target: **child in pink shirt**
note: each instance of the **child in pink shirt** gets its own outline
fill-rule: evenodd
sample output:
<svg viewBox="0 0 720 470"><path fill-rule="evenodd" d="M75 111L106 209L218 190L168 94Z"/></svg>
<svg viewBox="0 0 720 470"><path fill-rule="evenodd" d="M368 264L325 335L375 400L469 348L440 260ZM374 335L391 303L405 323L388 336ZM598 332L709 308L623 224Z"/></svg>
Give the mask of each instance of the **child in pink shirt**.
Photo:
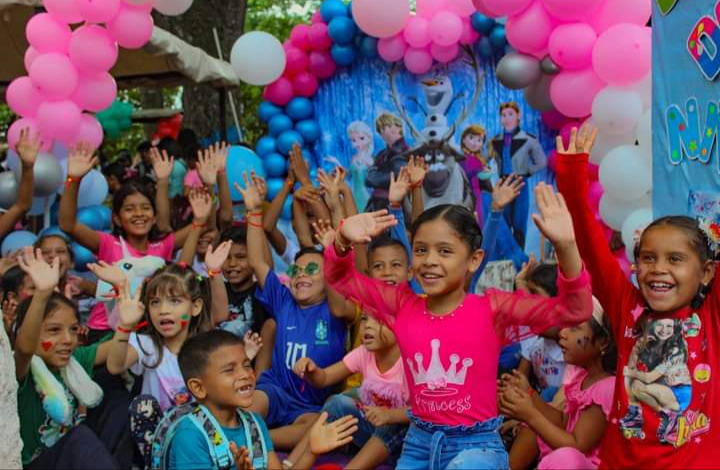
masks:
<svg viewBox="0 0 720 470"><path fill-rule="evenodd" d="M350 252L353 243L365 243L397 222L383 211L358 215L345 220L338 230L334 246L326 251L325 275L330 285L339 292L361 304L364 310L391 328L396 335L403 359L410 393L412 421L397 468L474 468L507 468L508 458L498 431L499 423L496 400L496 376L500 347L518 339L518 325L527 325L534 334L555 326L575 325L589 319L592 309L590 285L576 246L571 218L561 197L548 186L541 183L536 189L536 196L541 215L533 216L539 228L555 247L560 264L559 295L554 299L519 293L491 292L484 296L468 295L465 290L466 282L478 268L483 259L481 231L472 213L459 206L444 205L432 208L419 217L413 227L413 272L428 298L419 297L407 286L390 286L356 272Z"/></svg>

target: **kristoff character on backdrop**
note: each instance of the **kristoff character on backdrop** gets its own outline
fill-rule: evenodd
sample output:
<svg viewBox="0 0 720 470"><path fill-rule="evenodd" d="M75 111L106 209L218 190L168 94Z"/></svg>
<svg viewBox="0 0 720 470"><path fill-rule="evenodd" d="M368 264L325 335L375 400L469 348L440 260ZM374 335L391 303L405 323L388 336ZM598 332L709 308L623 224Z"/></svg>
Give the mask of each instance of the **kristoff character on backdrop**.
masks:
<svg viewBox="0 0 720 470"><path fill-rule="evenodd" d="M388 205L388 194L391 177L391 173L399 174L401 168L407 165L408 159L406 154L408 147L403 134L403 125L400 118L390 113L383 113L376 119L376 129L387 147L379 152L375 158L373 165L368 169L365 182L366 186L373 191L364 212L371 212L386 209Z"/></svg>
<svg viewBox="0 0 720 470"><path fill-rule="evenodd" d="M507 102L500 105L499 109L501 122L504 132L494 137L491 142L490 148L492 155L497 164L499 177L503 177L513 174L521 176L526 179L547 167L547 158L543 149L536 137L520 129L520 108L516 102ZM530 187L526 184L518 198L506 208L504 214L508 224L512 228L513 234L521 249L525 248L526 235L529 212L530 196Z"/></svg>

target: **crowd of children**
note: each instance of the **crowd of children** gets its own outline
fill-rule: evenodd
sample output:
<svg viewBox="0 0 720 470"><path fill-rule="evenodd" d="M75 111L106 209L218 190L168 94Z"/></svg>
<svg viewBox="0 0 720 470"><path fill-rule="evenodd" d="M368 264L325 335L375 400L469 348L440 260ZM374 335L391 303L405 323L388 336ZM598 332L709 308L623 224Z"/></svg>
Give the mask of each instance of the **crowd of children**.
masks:
<svg viewBox="0 0 720 470"><path fill-rule="evenodd" d="M446 204L424 209L420 186L428 169L419 157L392 171L386 187L363 194L340 166L330 173L319 170L315 187L299 146L292 149L287 182L269 205L267 183L254 173L235 183L242 196L241 218L235 215L226 169L228 149L224 144L201 150L187 132L182 144L171 139L140 147L137 163L118 161L105 168L112 194L112 234L94 230L76 219L80 181L100 163L90 148L82 144L70 151L59 215L60 232L43 236L35 244L0 260L3 324L0 353L14 360L13 405L18 410L23 468L206 468L269 469L312 468L320 457L348 468L422 469L712 467L719 438L712 427L719 417L714 380L720 299L713 284L719 238L697 221L681 216L658 219L643 232L636 245L636 283L624 276L587 201L587 162L596 134L587 127L573 130L568 147L558 139L557 191L542 182L535 187L536 226L553 247L556 260L529 261L517 275L514 292L491 289L478 296L473 290L501 233L509 233L502 213L528 190L522 178L510 175L491 185L486 174L472 187L492 194L489 215ZM33 166L41 145L39 138L23 130L17 148L23 170L16 203L0 217L0 237L12 231L32 205ZM95 253L98 262L86 266L93 276L74 276L72 241ZM276 226L290 193L296 242ZM464 151L473 153L485 136L481 129L463 135ZM286 277L274 271L274 256L289 263ZM96 300L86 317L82 307L88 298ZM507 362L509 349L522 358Z"/></svg>

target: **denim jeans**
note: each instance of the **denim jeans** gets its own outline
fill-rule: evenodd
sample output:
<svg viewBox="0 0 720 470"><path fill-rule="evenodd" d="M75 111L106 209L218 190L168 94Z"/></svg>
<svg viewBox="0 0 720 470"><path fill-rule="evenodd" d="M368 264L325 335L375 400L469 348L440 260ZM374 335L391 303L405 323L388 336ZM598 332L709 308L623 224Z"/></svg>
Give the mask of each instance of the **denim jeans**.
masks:
<svg viewBox="0 0 720 470"><path fill-rule="evenodd" d="M468 427L462 426L453 427L428 423L411 416L412 423L406 437L402 453L397 465L397 469L407 470L424 469L436 470L451 469L509 469L508 455L497 430L502 422L502 418L494 418Z"/></svg>
<svg viewBox="0 0 720 470"><path fill-rule="evenodd" d="M378 427L377 428L368 422L360 409L358 408L356 400L345 394L340 394L332 397L327 401L323 409L329 413L328 421L332 422L345 416L351 415L359 419L358 430L353 437L353 442L356 447L361 448L373 437L380 439L385 445L393 462L399 457L402 448L403 440L408 427L404 425L389 425Z"/></svg>

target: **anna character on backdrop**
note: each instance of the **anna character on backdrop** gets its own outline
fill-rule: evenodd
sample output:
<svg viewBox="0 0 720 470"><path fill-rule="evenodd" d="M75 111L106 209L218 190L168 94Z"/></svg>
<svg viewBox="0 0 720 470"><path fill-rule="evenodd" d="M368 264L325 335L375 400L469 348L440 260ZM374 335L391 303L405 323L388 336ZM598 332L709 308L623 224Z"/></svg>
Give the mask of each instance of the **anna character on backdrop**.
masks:
<svg viewBox="0 0 720 470"><path fill-rule="evenodd" d="M479 223L483 224L482 192L492 193L492 183L491 181L492 171L489 164L489 158L484 154L483 150L485 147L487 135L486 131L481 125L470 125L462 132L460 142L462 151L466 158L461 165L471 183L476 203L476 211Z"/></svg>

